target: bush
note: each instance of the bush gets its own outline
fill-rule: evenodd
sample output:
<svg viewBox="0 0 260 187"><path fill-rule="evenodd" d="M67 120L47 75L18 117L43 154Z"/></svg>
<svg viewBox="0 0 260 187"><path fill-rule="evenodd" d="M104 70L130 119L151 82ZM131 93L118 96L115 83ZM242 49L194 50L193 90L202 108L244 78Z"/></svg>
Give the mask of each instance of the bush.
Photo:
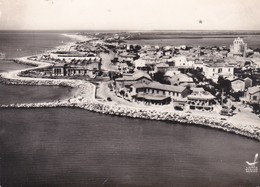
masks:
<svg viewBox="0 0 260 187"><path fill-rule="evenodd" d="M176 110L183 111L183 108L180 106L175 106L174 109Z"/></svg>

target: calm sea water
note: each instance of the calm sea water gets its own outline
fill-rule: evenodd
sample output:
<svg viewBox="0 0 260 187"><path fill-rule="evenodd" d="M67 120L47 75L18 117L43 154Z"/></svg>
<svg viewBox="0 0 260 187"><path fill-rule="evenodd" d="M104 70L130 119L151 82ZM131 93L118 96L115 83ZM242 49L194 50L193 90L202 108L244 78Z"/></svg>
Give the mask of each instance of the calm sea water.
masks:
<svg viewBox="0 0 260 187"><path fill-rule="evenodd" d="M246 161L252 162L255 154L260 152L260 143L247 138L213 129L196 126L128 118L109 116L78 109L60 108L53 109L0 109L0 186L58 186L62 187L71 186L180 186L260 186L260 173L245 173ZM34 102L62 97L71 91L57 87L40 87L0 85L0 102ZM15 64L3 67L0 63L1 71L12 69L16 69ZM23 68L18 64L17 69Z"/></svg>
<svg viewBox="0 0 260 187"><path fill-rule="evenodd" d="M58 100L65 99L72 95L74 89L66 87L50 86L34 86L14 85L9 85L1 84L0 82L0 104L24 103L49 102L56 101Z"/></svg>
<svg viewBox="0 0 260 187"><path fill-rule="evenodd" d="M11 31L0 31L0 52L2 52L6 54L6 58L13 58L26 56L38 54L50 49L51 49L56 46L61 45L67 42L72 41L70 38L64 36L59 33L51 32L39 32L25 31L21 32L15 31L9 32Z"/></svg>
<svg viewBox="0 0 260 187"><path fill-rule="evenodd" d="M57 109L0 109L0 116L1 168L1 186L58 186L62 187L71 186L170 186L256 186L260 184L259 172L249 174L245 172L246 161L253 161L254 154L260 150L259 142L232 134L207 128L154 121L109 116L77 109L55 108Z"/></svg>

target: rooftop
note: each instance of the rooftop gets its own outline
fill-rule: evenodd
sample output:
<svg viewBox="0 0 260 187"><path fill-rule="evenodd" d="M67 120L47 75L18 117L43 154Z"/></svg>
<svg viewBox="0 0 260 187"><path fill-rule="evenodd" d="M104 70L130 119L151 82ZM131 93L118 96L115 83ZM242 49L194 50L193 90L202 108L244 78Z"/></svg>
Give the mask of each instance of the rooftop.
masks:
<svg viewBox="0 0 260 187"><path fill-rule="evenodd" d="M252 95L253 94L258 93L256 92L260 92L260 86L258 85L259 86L249 87L248 89L248 93Z"/></svg>
<svg viewBox="0 0 260 187"><path fill-rule="evenodd" d="M136 88L149 88L161 90L168 91L176 92L180 93L184 91L186 88L182 86L175 86L163 84L161 84L158 82L152 82L148 84L142 83L134 84L132 85Z"/></svg>
<svg viewBox="0 0 260 187"><path fill-rule="evenodd" d="M204 92L201 92L197 93L199 92L193 93L192 94L187 96L189 100L190 99L194 99L205 100L210 100L215 99L215 96L214 96L210 93L206 91L202 91Z"/></svg>

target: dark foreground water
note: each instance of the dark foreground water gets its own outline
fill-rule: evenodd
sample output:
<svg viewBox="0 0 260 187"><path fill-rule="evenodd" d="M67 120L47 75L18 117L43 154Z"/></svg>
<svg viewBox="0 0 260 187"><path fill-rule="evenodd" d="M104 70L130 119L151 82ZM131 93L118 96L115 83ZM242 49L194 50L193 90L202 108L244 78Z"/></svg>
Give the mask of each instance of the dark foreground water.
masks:
<svg viewBox="0 0 260 187"><path fill-rule="evenodd" d="M57 109L0 109L0 127L1 177L0 181L2 186L132 186L252 186L260 185L260 173L245 173L246 165L245 161L253 161L254 154L260 151L260 142L224 132L207 128L154 121L107 116L78 109L55 108Z"/></svg>

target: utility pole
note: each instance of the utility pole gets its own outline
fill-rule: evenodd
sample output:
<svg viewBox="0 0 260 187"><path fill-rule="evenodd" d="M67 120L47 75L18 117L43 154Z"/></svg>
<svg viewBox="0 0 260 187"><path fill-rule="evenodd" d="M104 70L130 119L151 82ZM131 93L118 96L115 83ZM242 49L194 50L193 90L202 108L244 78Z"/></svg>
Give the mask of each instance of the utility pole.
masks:
<svg viewBox="0 0 260 187"><path fill-rule="evenodd" d="M222 87L221 100L221 106L223 106L223 95L224 97L223 92L224 92Z"/></svg>

